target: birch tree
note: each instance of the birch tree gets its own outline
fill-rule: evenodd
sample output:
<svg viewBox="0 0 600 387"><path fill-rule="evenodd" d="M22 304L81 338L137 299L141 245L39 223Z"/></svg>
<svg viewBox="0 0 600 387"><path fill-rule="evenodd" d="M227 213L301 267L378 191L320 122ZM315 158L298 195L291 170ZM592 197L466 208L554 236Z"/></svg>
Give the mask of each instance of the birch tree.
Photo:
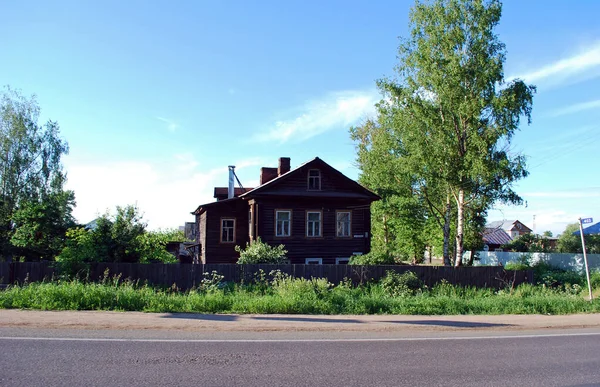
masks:
<svg viewBox="0 0 600 387"><path fill-rule="evenodd" d="M35 97L27 98L7 86L0 95L0 255L10 259L12 246L10 242L15 226L14 215L19 208L34 203L44 203L51 195L62 193L65 178L62 169L61 156L68 152L68 144L59 137L59 125L55 122L49 121L44 125L38 125L40 110ZM28 216L20 216L20 222ZM71 200L69 206L73 206L75 201ZM25 238L18 237L19 241Z"/></svg>
<svg viewBox="0 0 600 387"><path fill-rule="evenodd" d="M400 139L414 165L420 165L420 173L444 185L456 211L454 265L462 265L465 224L465 211L475 205L484 205L483 212L497 201L520 203L522 199L512 189L512 182L527 176L524 157L510 153L510 144L523 116L530 122L535 87L517 79L505 80L503 70L506 49L494 31L501 18L501 3L496 0L436 0L416 3L410 14L411 35L400 42L396 78L380 80L377 84L384 94L385 113L405 127L396 126Z"/></svg>

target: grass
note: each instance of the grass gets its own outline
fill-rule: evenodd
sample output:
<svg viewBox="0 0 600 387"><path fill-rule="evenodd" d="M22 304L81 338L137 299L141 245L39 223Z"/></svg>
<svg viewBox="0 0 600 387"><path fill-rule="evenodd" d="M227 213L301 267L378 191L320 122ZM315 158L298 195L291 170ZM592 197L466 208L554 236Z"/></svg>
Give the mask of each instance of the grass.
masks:
<svg viewBox="0 0 600 387"><path fill-rule="evenodd" d="M181 292L176 289L161 289L115 278L96 283L75 280L34 283L18 286L10 286L0 293L0 308L12 308L50 310L100 310L162 312L282 314L396 314L419 315L493 314L560 314L600 312L600 301L596 299L592 302L586 301L587 289L576 285L569 285L553 288L543 285L524 284L512 290L501 290L465 288L442 283L430 289L422 286L417 287L401 278L356 287L344 282L335 286L322 279L295 279L278 274L268 280L264 276L251 285L222 284L219 276L208 277L197 289Z"/></svg>

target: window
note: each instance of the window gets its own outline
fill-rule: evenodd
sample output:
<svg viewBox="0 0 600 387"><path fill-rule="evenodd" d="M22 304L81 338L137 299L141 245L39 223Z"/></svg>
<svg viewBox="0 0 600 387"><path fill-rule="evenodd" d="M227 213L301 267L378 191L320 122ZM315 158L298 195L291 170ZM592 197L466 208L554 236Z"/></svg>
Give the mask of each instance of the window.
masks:
<svg viewBox="0 0 600 387"><path fill-rule="evenodd" d="M320 170L315 169L311 169L308 173L308 190L321 190L321 177Z"/></svg>
<svg viewBox="0 0 600 387"><path fill-rule="evenodd" d="M321 212L313 211L307 211L307 220L306 237L321 237Z"/></svg>
<svg viewBox="0 0 600 387"><path fill-rule="evenodd" d="M289 237L291 233L291 211L287 210L276 210L276 225L275 236L280 237Z"/></svg>
<svg viewBox="0 0 600 387"><path fill-rule="evenodd" d="M351 237L351 211L336 211L336 237Z"/></svg>
<svg viewBox="0 0 600 387"><path fill-rule="evenodd" d="M305 260L305 264L322 264L322 258L306 258Z"/></svg>
<svg viewBox="0 0 600 387"><path fill-rule="evenodd" d="M343 258L336 258L336 264L348 264L350 259L351 258L345 257Z"/></svg>
<svg viewBox="0 0 600 387"><path fill-rule="evenodd" d="M231 218L222 218L221 221L221 243L235 243L235 219Z"/></svg>

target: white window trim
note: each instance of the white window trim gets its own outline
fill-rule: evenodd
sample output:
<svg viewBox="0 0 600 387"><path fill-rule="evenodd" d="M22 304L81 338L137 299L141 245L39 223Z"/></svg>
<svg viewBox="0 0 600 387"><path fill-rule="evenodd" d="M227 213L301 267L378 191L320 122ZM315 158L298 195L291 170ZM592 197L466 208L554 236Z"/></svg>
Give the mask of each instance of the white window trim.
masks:
<svg viewBox="0 0 600 387"><path fill-rule="evenodd" d="M322 258L305 258L305 264L314 264L314 263L318 264L322 264Z"/></svg>
<svg viewBox="0 0 600 387"><path fill-rule="evenodd" d="M308 170L307 179L307 189L311 191L320 191L322 186L321 175L321 171L318 169L310 169ZM311 188L310 185L311 178L315 179L316 179L317 183L318 183L316 188ZM311 177L311 171L316 171L318 172L318 176L313 176Z"/></svg>
<svg viewBox="0 0 600 387"><path fill-rule="evenodd" d="M225 217L220 219L220 243L229 244L235 243L236 237L236 218L231 218ZM233 221L232 234L232 240L230 241L224 241L223 238L224 221L228 221L229 220Z"/></svg>
<svg viewBox="0 0 600 387"><path fill-rule="evenodd" d="M339 264L341 264L341 262L349 263L350 259L349 257L339 257L341 258L336 258L336 265Z"/></svg>
<svg viewBox="0 0 600 387"><path fill-rule="evenodd" d="M348 210L337 210L336 213L336 221L335 225L336 229L336 237L341 238L352 238L352 211ZM348 235L339 235L338 232L338 226L339 222L338 218L338 214L342 214L340 213L346 213L349 215L348 222Z"/></svg>
<svg viewBox="0 0 600 387"><path fill-rule="evenodd" d="M318 238L322 237L323 233L323 216L322 211L314 210L307 210L306 213L306 230L305 234L307 238ZM319 214L319 234L317 235L309 235L309 215L313 213L315 213ZM314 222L315 221L310 221L310 222Z"/></svg>
<svg viewBox="0 0 600 387"><path fill-rule="evenodd" d="M275 210L275 237L285 238L286 237L290 237L291 235L292 214L292 210ZM288 234L286 235L279 235L278 232L279 228L278 227L278 219L277 217L278 213L283 213L286 212L289 214L289 219L287 220L288 224Z"/></svg>

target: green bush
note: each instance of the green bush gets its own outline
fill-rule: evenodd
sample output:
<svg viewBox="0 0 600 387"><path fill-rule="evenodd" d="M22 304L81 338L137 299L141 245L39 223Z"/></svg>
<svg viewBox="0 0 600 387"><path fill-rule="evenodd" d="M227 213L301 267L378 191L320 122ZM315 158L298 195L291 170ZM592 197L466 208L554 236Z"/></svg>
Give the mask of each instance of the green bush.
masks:
<svg viewBox="0 0 600 387"><path fill-rule="evenodd" d="M386 275L380 281L382 287L387 294L393 297L401 297L413 295L423 287L422 281L417 277L415 273L410 271L400 274L390 270L386 272Z"/></svg>
<svg viewBox="0 0 600 387"><path fill-rule="evenodd" d="M388 254L383 253L379 252L372 251L366 254L353 256L350 259L349 264L354 265L392 265L396 263L394 257Z"/></svg>
<svg viewBox="0 0 600 387"><path fill-rule="evenodd" d="M275 247L271 246L257 238L257 240L253 241L249 244L247 243L245 248L243 249L239 246L234 247L236 252L240 253L240 257L237 262L239 264L279 264L286 259L287 250L285 250L285 246L281 244Z"/></svg>

